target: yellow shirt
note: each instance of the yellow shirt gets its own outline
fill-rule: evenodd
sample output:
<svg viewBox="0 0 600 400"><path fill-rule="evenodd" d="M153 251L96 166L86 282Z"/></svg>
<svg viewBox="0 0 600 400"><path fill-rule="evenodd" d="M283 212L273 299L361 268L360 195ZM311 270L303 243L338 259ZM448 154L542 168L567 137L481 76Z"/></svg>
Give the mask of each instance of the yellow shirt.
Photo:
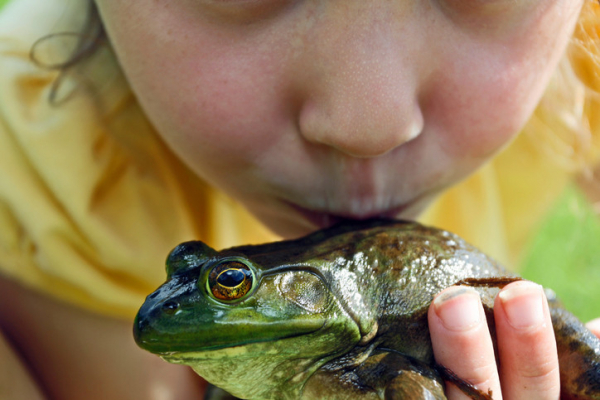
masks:
<svg viewBox="0 0 600 400"><path fill-rule="evenodd" d="M62 76L58 92L59 105L50 104L49 97L59 72L38 67L30 61L29 53L35 41L52 32L75 32L85 12L80 1L52 0L14 0L0 12L0 272L33 288L79 306L113 316L132 317L146 296L164 280L164 260L169 251L181 241L199 239L218 249L242 243L257 243L276 239L240 206L194 176L170 151L155 133L130 91L110 49L104 46L80 67ZM423 217L423 221L452 230L502 261L513 266L532 231L569 179L569 170L549 157L534 135L523 134L498 157L469 179L443 195ZM44 62L53 63L68 51L74 36L60 35L38 44L35 54ZM544 119L534 117L529 128L537 133ZM86 71L86 80L77 74Z"/></svg>

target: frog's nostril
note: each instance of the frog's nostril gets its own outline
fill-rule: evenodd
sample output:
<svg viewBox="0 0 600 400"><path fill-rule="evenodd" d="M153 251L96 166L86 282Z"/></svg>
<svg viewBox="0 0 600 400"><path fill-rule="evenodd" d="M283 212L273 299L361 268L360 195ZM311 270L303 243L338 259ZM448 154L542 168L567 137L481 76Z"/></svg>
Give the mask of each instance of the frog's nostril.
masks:
<svg viewBox="0 0 600 400"><path fill-rule="evenodd" d="M146 332L146 328L149 326L147 319L143 318L138 314L135 321L134 326L133 333L135 341L139 344L143 343L143 337Z"/></svg>
<svg viewBox="0 0 600 400"><path fill-rule="evenodd" d="M179 303L176 302L171 300L164 303L163 302L162 309L163 311L168 314L174 314L179 308Z"/></svg>
<svg viewBox="0 0 600 400"><path fill-rule="evenodd" d="M140 319L138 318L136 322L136 327L138 332L142 332L148 325L148 321L145 319Z"/></svg>

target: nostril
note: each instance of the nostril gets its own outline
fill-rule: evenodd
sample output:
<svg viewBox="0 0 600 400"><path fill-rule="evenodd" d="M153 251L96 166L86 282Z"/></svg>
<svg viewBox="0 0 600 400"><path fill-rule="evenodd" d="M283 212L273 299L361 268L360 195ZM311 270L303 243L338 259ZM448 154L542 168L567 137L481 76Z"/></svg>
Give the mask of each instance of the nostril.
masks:
<svg viewBox="0 0 600 400"><path fill-rule="evenodd" d="M148 324L148 322L146 319L138 318L136 326L138 331L140 332L144 331L144 330Z"/></svg>
<svg viewBox="0 0 600 400"><path fill-rule="evenodd" d="M162 309L163 311L168 314L172 314L176 312L179 308L179 303L176 302L171 300L164 303L163 302Z"/></svg>
<svg viewBox="0 0 600 400"><path fill-rule="evenodd" d="M149 326L147 319L141 317L140 318L139 313L134 324L133 335L134 335L134 339L138 344L143 343L143 338L146 332L146 328Z"/></svg>

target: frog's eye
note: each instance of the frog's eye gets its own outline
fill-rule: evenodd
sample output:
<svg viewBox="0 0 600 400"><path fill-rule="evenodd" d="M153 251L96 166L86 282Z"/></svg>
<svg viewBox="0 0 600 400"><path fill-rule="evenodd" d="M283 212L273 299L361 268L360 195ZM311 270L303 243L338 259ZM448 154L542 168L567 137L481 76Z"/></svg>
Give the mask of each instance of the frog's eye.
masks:
<svg viewBox="0 0 600 400"><path fill-rule="evenodd" d="M230 301L237 300L249 293L253 286L254 280L254 274L251 268L240 261L226 261L218 264L213 267L209 274L207 282L207 289L213 295L215 299L223 301Z"/></svg>

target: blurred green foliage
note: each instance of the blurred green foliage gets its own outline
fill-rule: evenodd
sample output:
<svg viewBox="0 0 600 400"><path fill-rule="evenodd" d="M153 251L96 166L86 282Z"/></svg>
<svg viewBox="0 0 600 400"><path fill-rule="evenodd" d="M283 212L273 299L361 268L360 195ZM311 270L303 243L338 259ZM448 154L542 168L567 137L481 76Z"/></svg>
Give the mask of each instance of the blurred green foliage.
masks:
<svg viewBox="0 0 600 400"><path fill-rule="evenodd" d="M0 7L1 7L9 1L7 0L0 0Z"/></svg>
<svg viewBox="0 0 600 400"><path fill-rule="evenodd" d="M541 227L534 239L520 271L524 277L554 290L567 308L584 321L600 317L600 219L589 202L577 188L570 187L560 199Z"/></svg>

